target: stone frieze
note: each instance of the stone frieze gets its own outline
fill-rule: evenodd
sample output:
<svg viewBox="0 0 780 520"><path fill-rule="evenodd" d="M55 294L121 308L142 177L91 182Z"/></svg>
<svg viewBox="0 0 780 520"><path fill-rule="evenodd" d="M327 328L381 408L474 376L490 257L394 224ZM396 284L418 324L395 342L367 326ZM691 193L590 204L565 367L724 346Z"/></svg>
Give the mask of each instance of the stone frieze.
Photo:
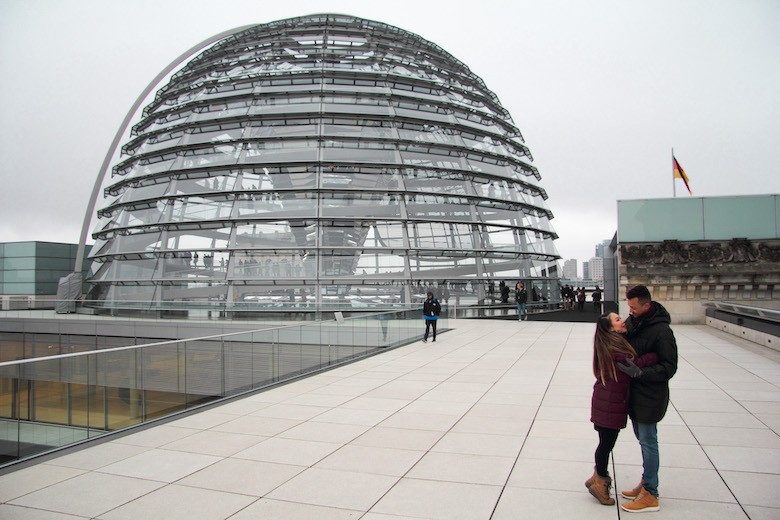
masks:
<svg viewBox="0 0 780 520"><path fill-rule="evenodd" d="M780 262L780 241L776 240L768 241L757 241L739 238L735 238L729 241L711 242L683 242L675 240L667 240L659 243L625 244L620 244L620 258L622 264L725 264L732 263L736 264Z"/></svg>

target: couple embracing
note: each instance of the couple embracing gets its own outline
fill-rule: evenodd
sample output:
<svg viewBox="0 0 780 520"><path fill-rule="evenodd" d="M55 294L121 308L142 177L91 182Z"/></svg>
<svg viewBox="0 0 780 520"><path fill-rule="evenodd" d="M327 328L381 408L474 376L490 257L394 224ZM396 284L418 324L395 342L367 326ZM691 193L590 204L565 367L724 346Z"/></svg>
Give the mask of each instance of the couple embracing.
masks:
<svg viewBox="0 0 780 520"><path fill-rule="evenodd" d="M616 502L610 496L612 481L608 471L608 460L621 429L625 428L630 415L634 433L641 447L643 466L642 478L634 489L620 492L622 496L630 500L620 505L626 512L650 512L660 510L658 483L659 455L657 433L657 424L665 415L669 401L669 381L677 370L677 343L670 327L671 317L662 305L652 300L649 290L642 285L629 289L626 296L631 315L624 321L615 313L604 314L598 320L594 338L593 369L596 380L593 390L590 419L599 435L599 443L595 452L595 472L585 483L590 493L604 505L612 505Z"/></svg>

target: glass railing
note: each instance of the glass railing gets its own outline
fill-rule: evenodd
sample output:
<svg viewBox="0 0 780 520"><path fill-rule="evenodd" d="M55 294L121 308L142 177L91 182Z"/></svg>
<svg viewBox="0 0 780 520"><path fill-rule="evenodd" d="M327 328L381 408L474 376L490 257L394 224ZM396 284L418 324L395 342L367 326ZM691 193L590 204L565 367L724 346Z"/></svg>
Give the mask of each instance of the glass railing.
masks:
<svg viewBox="0 0 780 520"><path fill-rule="evenodd" d="M323 321L191 339L112 348L0 363L0 467L63 447L228 398L251 392L297 377L418 340L423 332L419 309L396 312L389 312ZM447 313L444 309L438 325L441 330L447 329Z"/></svg>
<svg viewBox="0 0 780 520"><path fill-rule="evenodd" d="M218 301L192 301L156 302L128 300L118 301L78 300L75 313L57 313L55 309L59 300L37 300L30 298L26 306L18 305L11 306L7 305L0 310L0 318L37 318L47 316L70 320L88 320L98 318L138 318L148 320L247 321L259 321L280 323L296 321L309 321L332 320L336 312L340 312L345 318L386 311L414 311L420 309L424 298L417 300L410 304L353 301L315 302L260 301L227 303Z"/></svg>

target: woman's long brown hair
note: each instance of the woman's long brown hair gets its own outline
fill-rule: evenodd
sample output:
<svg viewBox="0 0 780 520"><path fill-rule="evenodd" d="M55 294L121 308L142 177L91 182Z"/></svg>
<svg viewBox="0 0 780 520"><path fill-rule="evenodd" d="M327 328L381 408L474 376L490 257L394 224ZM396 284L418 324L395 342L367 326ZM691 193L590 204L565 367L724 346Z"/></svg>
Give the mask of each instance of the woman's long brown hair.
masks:
<svg viewBox="0 0 780 520"><path fill-rule="evenodd" d="M613 313L605 313L598 318L594 339L593 366L594 376L604 384L608 376L613 380L617 380L617 371L613 357L613 353L623 353L628 356L635 357L636 353L634 349L622 335L611 330L612 324L609 316Z"/></svg>

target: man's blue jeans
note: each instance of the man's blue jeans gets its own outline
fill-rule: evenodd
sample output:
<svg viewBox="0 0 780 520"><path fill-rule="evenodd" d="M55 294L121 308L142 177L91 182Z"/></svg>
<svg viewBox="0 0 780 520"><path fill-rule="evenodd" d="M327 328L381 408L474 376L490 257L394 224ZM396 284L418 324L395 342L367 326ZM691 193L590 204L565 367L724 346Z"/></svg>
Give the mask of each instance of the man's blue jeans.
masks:
<svg viewBox="0 0 780 520"><path fill-rule="evenodd" d="M660 462L657 434L657 423L639 423L632 420L633 429L641 447L643 462L643 470L644 488L653 496L658 497L658 473Z"/></svg>

